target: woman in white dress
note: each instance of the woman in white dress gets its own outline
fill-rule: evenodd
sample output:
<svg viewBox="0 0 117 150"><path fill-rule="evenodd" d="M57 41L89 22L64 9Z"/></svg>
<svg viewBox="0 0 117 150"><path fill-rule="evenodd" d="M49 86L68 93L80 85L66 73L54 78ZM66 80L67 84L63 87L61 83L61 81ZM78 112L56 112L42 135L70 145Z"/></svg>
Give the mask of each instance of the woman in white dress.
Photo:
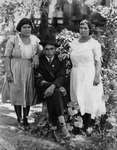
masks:
<svg viewBox="0 0 117 150"><path fill-rule="evenodd" d="M80 38L70 43L71 51L70 57L72 62L71 76L70 83L70 91L71 101L73 102L77 102L80 107L80 112L84 122L84 129L85 131L89 129L91 127L91 123L95 118L100 116L106 112L105 103L102 99L103 93L103 88L100 76L101 64L101 47L100 43L96 40L92 38L91 33L92 35L92 30L90 22L87 20L82 20L80 23L79 28Z"/></svg>

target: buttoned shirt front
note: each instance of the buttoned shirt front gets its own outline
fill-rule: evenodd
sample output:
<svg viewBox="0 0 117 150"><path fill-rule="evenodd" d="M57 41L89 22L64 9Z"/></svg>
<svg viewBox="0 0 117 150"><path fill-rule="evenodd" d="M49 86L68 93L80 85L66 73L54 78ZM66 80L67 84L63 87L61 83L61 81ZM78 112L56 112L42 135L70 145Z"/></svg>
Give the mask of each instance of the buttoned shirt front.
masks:
<svg viewBox="0 0 117 150"><path fill-rule="evenodd" d="M54 56L51 58L49 58L46 56L47 59L50 64L51 64L52 60L53 62Z"/></svg>

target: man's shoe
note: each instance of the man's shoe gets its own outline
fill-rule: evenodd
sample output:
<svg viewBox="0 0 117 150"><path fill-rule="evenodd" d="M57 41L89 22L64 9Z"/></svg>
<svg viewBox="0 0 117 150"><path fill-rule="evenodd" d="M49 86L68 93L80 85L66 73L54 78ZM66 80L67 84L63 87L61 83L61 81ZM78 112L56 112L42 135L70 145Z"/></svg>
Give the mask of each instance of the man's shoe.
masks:
<svg viewBox="0 0 117 150"><path fill-rule="evenodd" d="M60 141L59 136L56 131L57 130L52 130L52 139L54 139L54 141L59 143Z"/></svg>
<svg viewBox="0 0 117 150"><path fill-rule="evenodd" d="M62 134L64 139L65 138L70 138L70 134L66 126L67 125L62 125L61 128Z"/></svg>

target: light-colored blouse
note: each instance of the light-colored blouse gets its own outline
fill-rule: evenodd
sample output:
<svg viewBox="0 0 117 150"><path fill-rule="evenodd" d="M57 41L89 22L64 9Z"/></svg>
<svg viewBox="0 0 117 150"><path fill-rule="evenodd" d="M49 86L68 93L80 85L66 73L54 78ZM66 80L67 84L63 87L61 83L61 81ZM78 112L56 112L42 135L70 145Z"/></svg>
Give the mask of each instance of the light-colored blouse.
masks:
<svg viewBox="0 0 117 150"><path fill-rule="evenodd" d="M11 37L8 41L6 47L5 54L4 56L20 58L20 57L26 59L26 58L29 59L34 58L32 57L40 51L38 50L42 50L42 48L40 44L39 45L40 40L35 36L34 35L30 35L30 43L29 45L25 45L21 39L19 35L19 34L16 35Z"/></svg>

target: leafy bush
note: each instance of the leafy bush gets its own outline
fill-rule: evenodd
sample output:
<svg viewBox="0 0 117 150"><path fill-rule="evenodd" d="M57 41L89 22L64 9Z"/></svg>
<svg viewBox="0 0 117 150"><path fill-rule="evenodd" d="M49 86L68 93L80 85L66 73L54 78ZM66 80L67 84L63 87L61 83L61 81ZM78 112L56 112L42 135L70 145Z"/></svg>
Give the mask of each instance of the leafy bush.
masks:
<svg viewBox="0 0 117 150"><path fill-rule="evenodd" d="M7 39L7 38L4 37L3 41L0 43L0 59L1 57L0 62L0 91L1 91L4 80L5 71L4 60L4 55L5 47Z"/></svg>

